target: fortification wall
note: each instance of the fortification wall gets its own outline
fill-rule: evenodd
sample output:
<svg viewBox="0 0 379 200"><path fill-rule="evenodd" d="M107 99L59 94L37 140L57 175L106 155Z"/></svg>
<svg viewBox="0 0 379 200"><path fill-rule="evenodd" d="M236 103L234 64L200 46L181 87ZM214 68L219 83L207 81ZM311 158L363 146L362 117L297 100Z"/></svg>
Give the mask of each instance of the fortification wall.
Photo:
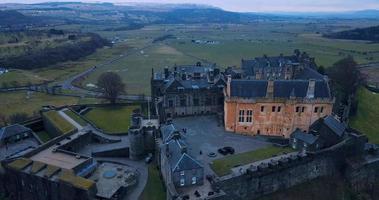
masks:
<svg viewBox="0 0 379 200"><path fill-rule="evenodd" d="M358 153L360 158L365 157L357 149L362 149L362 142L364 138L358 137L351 137L332 147L319 152L295 155L282 157L280 160L273 160L269 162L259 164L258 166L254 165L238 174L233 174L218 178L212 183L213 190L225 192L224 196L212 198L219 200L240 200L257 199L265 195L297 185L307 182L319 177L331 176L339 173L347 178L355 188L354 191L361 191L366 188L373 188L375 184L379 181L379 157L368 162L357 167L348 169L348 161L351 158L356 158Z"/></svg>

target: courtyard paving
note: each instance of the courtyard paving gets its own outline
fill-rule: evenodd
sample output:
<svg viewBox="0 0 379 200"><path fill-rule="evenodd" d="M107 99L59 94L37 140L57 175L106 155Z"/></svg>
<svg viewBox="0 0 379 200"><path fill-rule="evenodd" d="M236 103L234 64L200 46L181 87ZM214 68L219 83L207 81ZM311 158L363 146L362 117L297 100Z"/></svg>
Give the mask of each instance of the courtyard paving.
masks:
<svg viewBox="0 0 379 200"><path fill-rule="evenodd" d="M203 164L205 175L216 175L210 167L210 164L213 160L223 158L224 156L216 152L220 148L228 146L235 148L235 154L252 151L270 146L271 143L266 142L261 138L242 135L224 131L224 127L219 125L216 116L196 116L194 117L177 118L172 121L178 130L186 129L186 133L184 133L184 139L188 145L189 153ZM204 185L184 188L177 190L182 194L188 194L191 199L199 199L194 196L195 191L198 191L202 198L208 196L208 192L212 191L210 184L207 180L204 180ZM208 154L212 152L215 153L217 157L209 157Z"/></svg>

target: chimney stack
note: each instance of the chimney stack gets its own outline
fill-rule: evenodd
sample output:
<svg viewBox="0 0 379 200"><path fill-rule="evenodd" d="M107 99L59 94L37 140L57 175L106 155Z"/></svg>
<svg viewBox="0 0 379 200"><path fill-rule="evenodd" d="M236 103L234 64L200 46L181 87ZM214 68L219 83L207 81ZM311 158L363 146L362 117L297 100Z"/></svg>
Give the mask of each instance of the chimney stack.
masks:
<svg viewBox="0 0 379 200"><path fill-rule="evenodd" d="M227 85L226 90L227 88L226 95L226 96L230 97L231 95L231 83L232 79L231 75L227 75Z"/></svg>
<svg viewBox="0 0 379 200"><path fill-rule="evenodd" d="M167 66L166 66L164 70L164 78L167 79L169 75L169 70Z"/></svg>
<svg viewBox="0 0 379 200"><path fill-rule="evenodd" d="M266 97L269 98L273 98L274 94L273 96L274 92L274 81L271 79L269 79L267 83L267 88Z"/></svg>
<svg viewBox="0 0 379 200"><path fill-rule="evenodd" d="M309 81L307 93L307 98L312 99L310 98L314 98L315 91L315 87L316 81L314 79L310 79Z"/></svg>

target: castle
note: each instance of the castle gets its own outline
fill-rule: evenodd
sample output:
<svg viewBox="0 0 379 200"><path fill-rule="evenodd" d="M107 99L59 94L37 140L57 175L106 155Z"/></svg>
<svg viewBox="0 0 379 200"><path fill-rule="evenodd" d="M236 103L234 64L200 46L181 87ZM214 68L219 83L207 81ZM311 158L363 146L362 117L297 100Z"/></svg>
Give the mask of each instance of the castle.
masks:
<svg viewBox="0 0 379 200"><path fill-rule="evenodd" d="M264 56L249 60L241 60L241 70L229 68L222 72L214 66L203 66L200 62L193 66L175 66L171 72L167 66L162 74L153 72L151 82L152 96L155 101L157 110L162 121L180 116L210 114L217 114L223 118L223 123L227 131L249 135L256 135L275 136L287 138L297 129L305 132L309 131L309 126L317 120L331 114L334 102L327 78L317 72L314 60L306 53L295 50L294 55L273 57Z"/></svg>

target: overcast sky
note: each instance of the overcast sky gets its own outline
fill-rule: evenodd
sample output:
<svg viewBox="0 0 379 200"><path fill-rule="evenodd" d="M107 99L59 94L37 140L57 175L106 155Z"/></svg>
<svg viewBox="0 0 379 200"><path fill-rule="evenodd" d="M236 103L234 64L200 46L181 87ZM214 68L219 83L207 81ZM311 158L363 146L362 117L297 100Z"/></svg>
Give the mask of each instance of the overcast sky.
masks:
<svg viewBox="0 0 379 200"><path fill-rule="evenodd" d="M322 12L339 11L359 10L368 9L379 9L379 0L103 0L100 2L111 2L115 3L126 2L140 2L169 3L183 3L206 4L215 6L220 7L226 10L248 12L271 12L275 11L288 12L315 12L324 11ZM0 0L0 3L31 3L51 1L77 1L96 2L93 0Z"/></svg>

